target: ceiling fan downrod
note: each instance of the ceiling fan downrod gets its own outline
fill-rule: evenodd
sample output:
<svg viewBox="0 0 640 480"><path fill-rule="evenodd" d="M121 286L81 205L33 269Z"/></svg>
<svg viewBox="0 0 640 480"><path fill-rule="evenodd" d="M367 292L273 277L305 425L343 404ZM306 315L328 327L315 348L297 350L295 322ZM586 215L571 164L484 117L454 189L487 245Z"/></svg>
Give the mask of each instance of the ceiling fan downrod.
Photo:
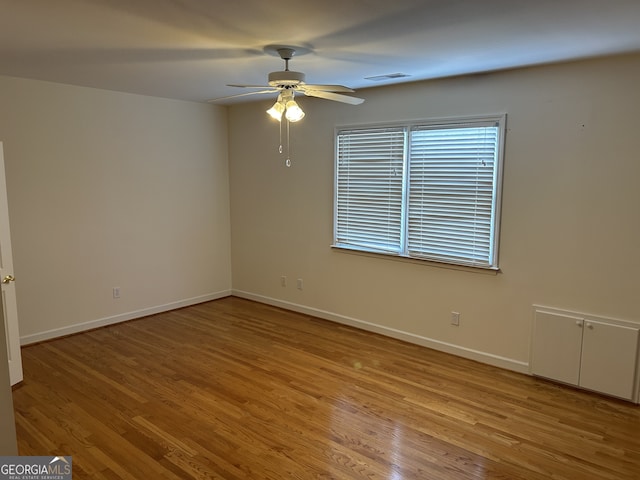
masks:
<svg viewBox="0 0 640 480"><path fill-rule="evenodd" d="M277 51L281 58L282 59L284 60L285 64L285 71L289 71L289 60L294 56L295 52L295 50L291 48L279 48Z"/></svg>

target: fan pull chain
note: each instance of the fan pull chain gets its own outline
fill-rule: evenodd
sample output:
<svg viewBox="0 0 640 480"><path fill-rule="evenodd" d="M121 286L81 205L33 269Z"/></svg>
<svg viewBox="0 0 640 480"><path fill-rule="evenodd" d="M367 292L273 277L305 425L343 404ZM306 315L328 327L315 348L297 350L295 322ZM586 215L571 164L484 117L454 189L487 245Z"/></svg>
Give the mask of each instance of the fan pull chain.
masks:
<svg viewBox="0 0 640 480"><path fill-rule="evenodd" d="M290 152L290 123L288 119L287 120L287 158L285 162L286 167L291 167Z"/></svg>
<svg viewBox="0 0 640 480"><path fill-rule="evenodd" d="M284 164L288 167L291 167L292 163L290 159L290 123L287 119L286 140L286 153L287 157ZM279 154L283 154L282 128L282 122L279 122L279 149L278 147Z"/></svg>

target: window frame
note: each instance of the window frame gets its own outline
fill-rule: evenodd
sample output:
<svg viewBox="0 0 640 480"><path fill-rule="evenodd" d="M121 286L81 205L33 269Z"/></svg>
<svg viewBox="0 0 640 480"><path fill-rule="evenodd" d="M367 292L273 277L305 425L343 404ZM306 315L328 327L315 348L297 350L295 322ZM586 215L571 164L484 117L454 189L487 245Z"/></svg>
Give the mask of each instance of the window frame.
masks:
<svg viewBox="0 0 640 480"><path fill-rule="evenodd" d="M461 116L441 118L432 118L393 122L341 125L336 126L334 133L334 181L333 204L333 239L332 248L366 254L379 255L385 257L453 267L468 267L488 271L499 271L499 252L502 196L506 129L506 113L478 116ZM409 196L411 164L411 132L422 127L429 129L445 129L484 126L493 123L497 128L497 136L495 162L493 167L492 214L489 237L490 243L490 257L487 262L462 261L413 255L409 254L408 228L409 210ZM340 134L350 131L404 128L404 139L401 219L401 242L399 251L391 251L338 242L339 173Z"/></svg>

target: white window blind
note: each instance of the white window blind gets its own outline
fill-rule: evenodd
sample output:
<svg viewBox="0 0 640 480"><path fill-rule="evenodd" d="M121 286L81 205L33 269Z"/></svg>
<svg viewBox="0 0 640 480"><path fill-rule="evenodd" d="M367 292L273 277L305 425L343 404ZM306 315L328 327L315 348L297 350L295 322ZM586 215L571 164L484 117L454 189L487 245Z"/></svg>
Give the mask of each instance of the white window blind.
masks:
<svg viewBox="0 0 640 480"><path fill-rule="evenodd" d="M337 168L335 221L336 225L336 243L345 246L359 247L386 252L400 253L402 246L402 225L404 161L405 141L406 134L404 128L377 128L341 131L337 136Z"/></svg>
<svg viewBox="0 0 640 480"><path fill-rule="evenodd" d="M493 254L493 236L496 172L496 161L498 153L498 126L494 123L485 125L471 125L446 127L417 126L411 129L408 216L408 255L414 257L423 257L440 261L483 266L490 266L494 263Z"/></svg>
<svg viewBox="0 0 640 480"><path fill-rule="evenodd" d="M478 119L460 119L443 122L423 122L374 128L352 128L337 131L335 221L335 246L485 268L497 268L497 241L498 237L502 138L504 133L504 116Z"/></svg>

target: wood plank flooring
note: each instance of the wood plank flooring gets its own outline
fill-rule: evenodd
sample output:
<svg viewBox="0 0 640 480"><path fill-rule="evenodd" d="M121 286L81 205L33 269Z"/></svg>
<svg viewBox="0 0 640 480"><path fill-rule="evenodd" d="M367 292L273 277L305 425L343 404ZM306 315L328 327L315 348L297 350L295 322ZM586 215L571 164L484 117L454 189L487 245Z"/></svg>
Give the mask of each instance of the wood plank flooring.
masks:
<svg viewBox="0 0 640 480"><path fill-rule="evenodd" d="M572 389L340 325L237 298L231 297L23 348L25 383L13 392L20 455L73 455L74 479L222 479L227 480L340 479L509 479L623 480L640 478L640 407Z"/></svg>

